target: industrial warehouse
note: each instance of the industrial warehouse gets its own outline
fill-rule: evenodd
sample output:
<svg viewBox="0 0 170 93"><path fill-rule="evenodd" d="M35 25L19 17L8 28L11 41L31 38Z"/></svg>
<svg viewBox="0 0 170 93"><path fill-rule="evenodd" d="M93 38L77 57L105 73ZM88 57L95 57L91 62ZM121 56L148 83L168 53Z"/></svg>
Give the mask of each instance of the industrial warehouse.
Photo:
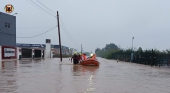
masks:
<svg viewBox="0 0 170 93"><path fill-rule="evenodd" d="M27 44L17 43L16 46L17 46L19 50L19 54L18 57L19 59L24 58L44 58L44 53L46 52L44 52L46 48L46 45L44 44ZM62 54L68 55L72 55L75 50L75 49L70 48L68 47L62 46ZM51 52L50 57L53 58L51 57L55 54L60 54L60 52L59 45L51 45Z"/></svg>
<svg viewBox="0 0 170 93"><path fill-rule="evenodd" d="M52 45L50 39L47 39L46 40L46 44L30 44L20 43L16 43L16 18L15 16L0 12L0 60L12 59L16 59L32 58L30 59L39 58L44 58L44 57L48 58L52 58L54 54L60 54L60 52L59 45ZM76 50L68 47L62 46L62 54L70 55ZM47 41L48 40L48 43Z"/></svg>
<svg viewBox="0 0 170 93"><path fill-rule="evenodd" d="M16 47L8 46L0 46L1 48L1 58L0 60L7 59L20 59L29 58L33 59L36 58L44 58L45 54L46 45L44 44L26 44L18 43L17 42ZM51 45L51 51L50 58L53 58L53 55L56 54L60 54L60 52L59 45ZM72 55L75 50L75 49L70 48L63 46L62 47L62 54L68 55Z"/></svg>

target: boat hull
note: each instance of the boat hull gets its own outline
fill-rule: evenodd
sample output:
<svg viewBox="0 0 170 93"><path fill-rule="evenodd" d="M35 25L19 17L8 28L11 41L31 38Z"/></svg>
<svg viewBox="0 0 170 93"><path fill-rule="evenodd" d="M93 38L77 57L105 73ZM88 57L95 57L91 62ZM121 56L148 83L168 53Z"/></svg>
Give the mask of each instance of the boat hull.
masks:
<svg viewBox="0 0 170 93"><path fill-rule="evenodd" d="M94 60L86 60L82 62L80 62L80 65L93 66L99 66L100 64L98 61Z"/></svg>

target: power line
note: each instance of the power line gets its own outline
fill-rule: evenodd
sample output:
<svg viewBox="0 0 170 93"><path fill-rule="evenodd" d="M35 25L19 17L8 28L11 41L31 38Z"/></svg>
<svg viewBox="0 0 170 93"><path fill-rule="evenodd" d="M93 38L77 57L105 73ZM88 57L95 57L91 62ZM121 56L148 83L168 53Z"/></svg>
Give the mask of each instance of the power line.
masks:
<svg viewBox="0 0 170 93"><path fill-rule="evenodd" d="M51 13L41 7L37 4L34 1L30 0L31 2L28 1L28 0L26 0L28 2L32 4L33 3L34 5L36 5L36 7L40 8L42 10L46 12L54 17L56 16L50 13ZM32 3L31 3L32 2Z"/></svg>
<svg viewBox="0 0 170 93"><path fill-rule="evenodd" d="M34 28L52 28L50 27L15 27L18 28L25 28L23 29L28 28L26 29L31 28L29 29ZM53 27L54 27L54 26L53 25Z"/></svg>
<svg viewBox="0 0 170 93"><path fill-rule="evenodd" d="M28 1L30 0L25 0L34 6L44 11L43 9L30 2Z"/></svg>
<svg viewBox="0 0 170 93"><path fill-rule="evenodd" d="M7 33L0 29L1 30L0 33L5 34L16 36L16 34L13 34Z"/></svg>
<svg viewBox="0 0 170 93"><path fill-rule="evenodd" d="M69 38L73 40L75 44L76 43L77 44L68 31L64 24L64 23L60 17L61 21L62 22L64 27L62 27L65 32ZM43 10L47 12L50 14L52 13L50 13L49 12L45 10L41 7L31 0L29 0ZM38 2L46 8L53 13L53 11L51 10L42 3L41 2L37 0ZM64 28L65 28L65 29L64 30ZM67 34L67 32L68 32L68 33Z"/></svg>
<svg viewBox="0 0 170 93"><path fill-rule="evenodd" d="M15 27L18 29L26 29L24 28L30 29L28 28L32 29L36 28L34 29L39 28L50 28L55 26L50 26L52 27ZM3 25L1 28L4 27Z"/></svg>
<svg viewBox="0 0 170 93"><path fill-rule="evenodd" d="M42 8L36 6L32 3L27 0L26 0L27 2L40 9Z"/></svg>
<svg viewBox="0 0 170 93"><path fill-rule="evenodd" d="M61 26L62 28L67 35L70 39L71 40L76 44L77 44L71 37L63 27L61 24Z"/></svg>
<svg viewBox="0 0 170 93"><path fill-rule="evenodd" d="M64 26L60 25L66 34L70 39L71 40L73 39L71 38L70 37L63 27ZM74 40L73 42L75 43Z"/></svg>
<svg viewBox="0 0 170 93"><path fill-rule="evenodd" d="M38 2L46 8L53 13L54 13L54 12L43 4L39 1L37 0Z"/></svg>
<svg viewBox="0 0 170 93"><path fill-rule="evenodd" d="M63 28L64 32L66 28L66 32L67 30L68 34L67 32L68 36L70 36L70 40L71 38L74 42L75 43L78 45L72 37L65 26L64 23L61 18L60 16L61 22L61 24L62 22L64 27L65 27L65 29Z"/></svg>
<svg viewBox="0 0 170 93"><path fill-rule="evenodd" d="M51 29L40 34L32 36L26 37L16 37L19 38L31 38L39 36L51 31L52 30L55 28L56 28L56 26Z"/></svg>
<svg viewBox="0 0 170 93"><path fill-rule="evenodd" d="M17 37L16 34L13 34L7 33L3 31L2 30L1 28L0 31L1 29L0 33L7 34L13 36L15 36L17 38L31 38L39 36L51 31L55 28L56 28L56 26L52 28L51 29L39 34L33 36L25 37Z"/></svg>
<svg viewBox="0 0 170 93"><path fill-rule="evenodd" d="M35 1L30 0L30 1L39 7L43 10L45 11L54 17L56 16L52 14L44 9L34 2Z"/></svg>

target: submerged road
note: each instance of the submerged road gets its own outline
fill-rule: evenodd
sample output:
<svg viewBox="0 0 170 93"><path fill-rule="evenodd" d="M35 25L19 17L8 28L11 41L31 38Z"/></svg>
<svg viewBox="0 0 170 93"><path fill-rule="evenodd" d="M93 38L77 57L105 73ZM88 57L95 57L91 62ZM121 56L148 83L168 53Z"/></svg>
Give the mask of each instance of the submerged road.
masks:
<svg viewBox="0 0 170 93"><path fill-rule="evenodd" d="M109 60L101 58L98 58L101 64L99 67L95 67L83 66L78 65L76 66L72 65L68 58L63 59L62 64L57 57L53 59L39 60L34 61L24 60L26 61L8 62L2 62L3 66L0 70L0 93L90 93L145 93L170 93L170 69L159 68L157 67L153 67L137 64L122 62L117 62L113 60Z"/></svg>

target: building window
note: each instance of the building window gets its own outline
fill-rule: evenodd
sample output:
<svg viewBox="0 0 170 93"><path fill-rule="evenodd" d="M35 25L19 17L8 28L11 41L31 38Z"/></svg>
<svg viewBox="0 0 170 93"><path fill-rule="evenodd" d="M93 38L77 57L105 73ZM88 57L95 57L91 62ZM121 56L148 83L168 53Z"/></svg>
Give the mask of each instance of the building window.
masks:
<svg viewBox="0 0 170 93"><path fill-rule="evenodd" d="M10 23L5 23L5 27L8 28L10 28Z"/></svg>
<svg viewBox="0 0 170 93"><path fill-rule="evenodd" d="M5 23L5 27L8 27L7 24L8 23Z"/></svg>
<svg viewBox="0 0 170 93"><path fill-rule="evenodd" d="M51 43L51 40L50 39L46 39L46 43Z"/></svg>

